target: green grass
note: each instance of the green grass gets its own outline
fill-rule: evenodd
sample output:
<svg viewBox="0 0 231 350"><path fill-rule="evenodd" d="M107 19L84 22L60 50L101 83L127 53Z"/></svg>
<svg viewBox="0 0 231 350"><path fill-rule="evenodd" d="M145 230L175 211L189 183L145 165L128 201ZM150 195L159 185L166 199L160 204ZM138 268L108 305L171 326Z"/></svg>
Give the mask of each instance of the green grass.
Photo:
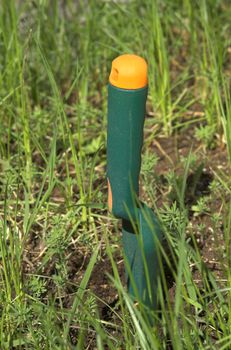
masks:
<svg viewBox="0 0 231 350"><path fill-rule="evenodd" d="M231 6L228 0L102 1L30 1L0 0L0 234L0 349L7 349L146 349L231 349L231 271L230 248L231 212L230 171L214 171L210 195L195 202L190 210L198 221L193 221L186 201L188 193L187 180L190 174L194 173L190 196L194 197L203 167L196 165L200 158L200 153L189 150L187 158L179 160L181 175L173 170L173 161L169 161L169 171L162 185L160 175L153 172L159 161L153 150L153 139L166 137L175 138L195 126L195 134L206 154L212 149L227 149L227 170L231 164L230 37ZM162 223L168 250L162 250L161 280L158 288L159 310L153 314L155 324L151 327L146 321L144 313L133 305L120 278L120 236L118 222L107 214L106 163L107 83L112 59L121 53L132 53L146 57L149 69L149 93L147 107L149 117L146 119L142 179L147 201L154 208ZM106 304L108 299L97 294L98 285L93 288L91 280L102 262L105 270L110 275L107 287L114 285L114 297L118 296L116 307L106 306L112 312L109 319L102 318L99 305ZM211 230L219 258L220 277L206 264L195 233L202 237L205 231L202 218L207 215L211 223ZM166 268L171 272L175 296L170 296ZM221 211L211 211L212 205L218 199ZM223 248L217 235L221 226ZM161 209L156 201L161 198Z"/></svg>

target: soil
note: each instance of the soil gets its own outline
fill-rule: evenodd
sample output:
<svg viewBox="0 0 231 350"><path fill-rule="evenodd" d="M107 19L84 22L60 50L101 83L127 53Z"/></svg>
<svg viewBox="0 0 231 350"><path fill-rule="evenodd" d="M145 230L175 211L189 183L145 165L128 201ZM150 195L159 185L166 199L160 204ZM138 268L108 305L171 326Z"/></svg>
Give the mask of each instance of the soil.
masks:
<svg viewBox="0 0 231 350"><path fill-rule="evenodd" d="M195 128L191 128L184 131L178 135L166 138L156 138L152 143L151 148L158 157L157 165L155 166L154 173L158 175L161 183L159 187L157 204L160 208L164 201L172 202L175 198L165 192L166 188L166 177L170 170L174 171L179 178L182 176L183 170L181 159L188 156L190 152L197 155L195 170L202 164L203 168L196 181L196 186L193 183L195 173L191 169L187 177L185 203L189 211L190 224L189 225L192 229L194 234L204 262L208 269L212 270L217 277L217 282L221 284L224 279L221 266L223 262L224 250L224 240L223 225L221 217L216 224L216 232L214 232L214 226L212 214L215 213L222 214L224 204L221 198L214 197L211 193L210 186L213 180L218 176L229 175L227 152L223 144L219 145L208 150L195 137ZM93 283L93 289L103 296L104 301L108 302L109 305L114 303L117 297L116 292L109 283L107 289L105 285L106 281L102 275L94 274ZM192 207L197 203L198 199L203 197L207 197L208 212L200 214L193 212ZM99 264L99 270L96 265L96 271L102 272L108 264L107 260ZM103 281L104 290L95 286L95 281L99 287L99 280ZM141 195L148 203L148 198L145 198L145 190L141 186ZM170 293L174 297L175 285L170 286ZM199 284L201 279L195 271L195 281ZM119 268L120 274L123 278L123 268L120 262ZM190 191L191 185L195 186L193 193ZM202 232L198 230L198 226L204 227ZM121 263L121 254L117 258ZM105 307L102 315L104 317L105 311ZM111 272L106 268L106 272Z"/></svg>
<svg viewBox="0 0 231 350"><path fill-rule="evenodd" d="M224 200L220 197L215 198L211 194L211 190L210 186L213 180L219 175L225 176L229 174L227 154L225 147L216 143L217 146L209 150L204 147L195 137L195 131L193 127L182 131L179 135L166 138L155 138L149 148L157 155L158 160L157 164L153 170L153 176L157 177L158 182L157 201L157 206L161 207L164 202L172 203L175 199L174 194L169 187L166 180L169 170L174 171L178 178L180 179L183 173L182 157L187 157L191 152L197 156L195 167L195 171L191 168L187 176L186 189L185 204L188 209L190 221L189 228L194 235L201 253L205 266L209 269L215 272L218 282L222 283L225 277L222 274L222 268L224 252L223 224L220 218L214 227L214 225L212 213L223 213L223 208ZM118 295L116 290L110 281L108 275L113 275L111 264L108 257L104 251L104 245L102 242L102 247L101 258L96 264L88 286L89 290L96 295L100 316L105 321L113 321L114 314L113 310L118 310ZM64 305L67 307L71 306L73 295L83 276L91 254L80 245L68 249L68 277L70 284L66 289L66 293ZM34 273L40 264L40 258L38 252L41 254L43 244L38 237L33 237L33 243L28 241L28 250L24 257L24 273ZM114 258L117 263L119 274L125 285L124 269L120 243L118 243ZM208 212L197 214L193 209L197 202L201 197L207 197ZM53 257L48 269L43 270L43 274L49 278L55 273L55 257ZM173 282L169 284L169 292L172 301L174 300L175 286ZM73 329L70 334L73 344L76 344L78 334L77 330ZM141 184L141 197L147 202L150 200L146 197L144 185ZM201 277L195 269L194 275L195 281L199 286L201 282ZM88 349L94 348L94 337L88 341L89 346ZM48 288L52 292L55 288L51 281ZM106 194L107 190L105 181L105 185L102 189L106 200ZM202 166L199 175L195 174L199 166ZM106 173L101 168L99 177ZM105 221L105 225L108 225L108 221ZM111 328L110 333L115 332ZM200 231L199 227L204 227ZM114 322L119 322L117 318ZM194 268L192 265L192 272Z"/></svg>
<svg viewBox="0 0 231 350"><path fill-rule="evenodd" d="M217 283L221 285L226 280L222 273L225 253L224 240L224 229L222 221L222 216L224 213L224 202L228 201L228 197L227 193L218 197L217 194L212 194L210 184L219 177L223 178L230 175L228 164L227 152L223 144L219 144L216 139L216 146L211 149L205 149L202 143L195 138L195 128L189 128L172 138L162 138L154 140L152 146L153 151L159 157L155 170L164 184L167 173L172 170L180 179L184 170L181 161L182 157L187 158L190 152L198 157L193 169L190 169L187 177L185 195L185 204L188 210L189 220L189 229L193 234L196 240L201 256L206 267L215 274ZM158 202L157 206L161 207L162 203L167 201L172 202L175 198L173 193L164 192L167 186L160 186ZM200 198L207 198L207 212L200 214L192 210ZM195 282L200 286L201 284L201 277L196 270L193 274ZM169 287L169 292L174 300L175 285ZM214 225L213 213L219 214L218 221ZM198 176L197 171L201 166L201 171ZM196 185L193 183L196 177ZM194 271L193 265L191 270Z"/></svg>

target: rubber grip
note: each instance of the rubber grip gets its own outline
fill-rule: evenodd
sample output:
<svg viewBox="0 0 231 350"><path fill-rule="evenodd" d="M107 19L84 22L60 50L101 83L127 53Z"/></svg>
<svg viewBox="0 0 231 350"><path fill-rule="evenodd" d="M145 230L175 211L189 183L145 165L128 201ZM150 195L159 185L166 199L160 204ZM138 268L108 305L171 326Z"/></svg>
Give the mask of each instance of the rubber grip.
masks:
<svg viewBox="0 0 231 350"><path fill-rule="evenodd" d="M116 87L109 83L108 88L108 115L107 138L107 175L109 186L109 208L116 217L129 220L135 217L136 198L138 198L139 192L139 176L141 164L141 153L143 142L143 131L145 112L145 108L148 88L146 87L139 89L129 90Z"/></svg>

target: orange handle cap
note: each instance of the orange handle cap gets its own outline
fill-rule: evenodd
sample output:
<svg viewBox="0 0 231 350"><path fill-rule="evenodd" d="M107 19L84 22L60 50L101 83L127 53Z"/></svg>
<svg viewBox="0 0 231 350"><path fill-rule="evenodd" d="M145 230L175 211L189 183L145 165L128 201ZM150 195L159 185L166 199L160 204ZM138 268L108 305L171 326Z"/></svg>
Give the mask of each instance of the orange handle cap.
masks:
<svg viewBox="0 0 231 350"><path fill-rule="evenodd" d="M114 86L125 89L137 89L145 87L148 83L147 72L147 64L145 60L141 57L133 54L125 54L120 56L113 60L112 65L111 72L109 78L109 82Z"/></svg>

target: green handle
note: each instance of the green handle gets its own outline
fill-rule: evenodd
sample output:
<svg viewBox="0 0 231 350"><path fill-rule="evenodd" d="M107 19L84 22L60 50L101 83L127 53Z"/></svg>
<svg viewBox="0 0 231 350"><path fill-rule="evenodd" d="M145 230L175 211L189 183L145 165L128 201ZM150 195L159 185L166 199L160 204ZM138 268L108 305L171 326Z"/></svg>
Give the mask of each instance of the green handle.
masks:
<svg viewBox="0 0 231 350"><path fill-rule="evenodd" d="M143 141L143 131L145 111L145 107L147 95L147 87L131 90L118 88L109 83L108 90L108 119L107 142L107 176L110 184L112 195L112 212L116 217L129 220L134 217L135 198L139 196L139 177L141 162L141 152Z"/></svg>
<svg viewBox="0 0 231 350"><path fill-rule="evenodd" d="M143 305L151 312L156 309L157 303L157 289L159 270L159 258L158 254L159 246L162 237L161 228L157 218L152 210L138 200L139 192L139 176L141 164L141 153L143 141L143 131L145 112L145 107L148 89L147 84L147 66L145 61L140 57L133 55L122 55L112 62L112 68L109 80L108 93L108 119L107 142L107 173L109 188L109 208L115 216L122 219L122 238L128 291L132 299Z"/></svg>

